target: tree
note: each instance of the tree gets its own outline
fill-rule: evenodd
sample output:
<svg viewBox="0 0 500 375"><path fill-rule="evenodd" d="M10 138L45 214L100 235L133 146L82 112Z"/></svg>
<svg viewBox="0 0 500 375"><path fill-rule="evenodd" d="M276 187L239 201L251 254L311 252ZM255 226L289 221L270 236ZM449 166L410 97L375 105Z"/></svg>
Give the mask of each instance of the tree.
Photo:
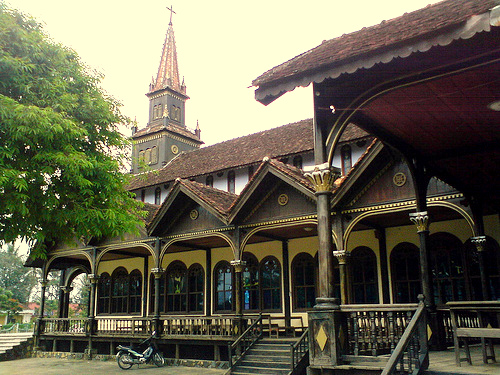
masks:
<svg viewBox="0 0 500 375"><path fill-rule="evenodd" d="M13 298L12 292L1 287L0 288L0 311L7 313L7 317L6 322L8 324L10 320L10 316L14 316L18 312L22 310L22 306L17 299Z"/></svg>
<svg viewBox="0 0 500 375"><path fill-rule="evenodd" d="M13 293L11 297L23 303L28 303L30 295L37 282L33 269L24 267L24 263L22 258L18 253L18 249L13 244L9 244L5 249L0 250L0 287L8 290Z"/></svg>
<svg viewBox="0 0 500 375"><path fill-rule="evenodd" d="M84 66L75 52L51 41L36 21L16 11L7 9L6 5L0 0L0 195L0 241L11 242L20 237L25 239L32 247L31 256L44 257L47 249L61 241L83 240L87 242L90 238L113 237L137 230L142 223L142 205L125 189L126 175L120 171L125 162L128 142L118 130L118 125L130 122L120 113L118 101L103 92L99 85L102 76Z"/></svg>

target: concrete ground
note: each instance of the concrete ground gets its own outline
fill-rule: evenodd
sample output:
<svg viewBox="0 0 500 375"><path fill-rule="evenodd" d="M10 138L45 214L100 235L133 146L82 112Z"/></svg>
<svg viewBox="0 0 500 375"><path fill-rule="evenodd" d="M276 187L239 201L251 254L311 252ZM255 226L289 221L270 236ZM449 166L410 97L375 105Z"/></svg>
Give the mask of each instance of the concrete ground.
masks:
<svg viewBox="0 0 500 375"><path fill-rule="evenodd" d="M153 375L157 374L168 375L182 375L186 374L193 375L223 375L227 370L177 366L167 366L159 368L152 365L142 365L139 367L135 364L130 370L123 370L118 367L116 361L82 360L78 360L51 358L29 358L10 361L0 362L0 375L31 375L35 374L52 375L92 375L96 374L115 375Z"/></svg>

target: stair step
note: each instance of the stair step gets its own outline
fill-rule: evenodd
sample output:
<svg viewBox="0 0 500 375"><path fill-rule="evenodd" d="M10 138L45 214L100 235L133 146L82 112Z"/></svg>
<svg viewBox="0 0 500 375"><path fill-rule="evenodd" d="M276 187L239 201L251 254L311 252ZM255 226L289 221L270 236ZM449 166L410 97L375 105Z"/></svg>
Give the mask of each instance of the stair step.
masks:
<svg viewBox="0 0 500 375"><path fill-rule="evenodd" d="M258 363L260 362L281 363L289 363L290 361L290 357L288 356L282 356L284 357L278 356L274 356L274 357L258 355L247 354L244 358L249 361Z"/></svg>
<svg viewBox="0 0 500 375"><path fill-rule="evenodd" d="M284 369L270 368L260 367L238 366L237 369L233 369L231 372L232 375L242 374L268 374L279 375L283 374L284 375L289 373L291 369Z"/></svg>
<svg viewBox="0 0 500 375"><path fill-rule="evenodd" d="M290 367L290 364L286 362L278 362L266 361L258 362L251 360L247 360L245 356L245 359L240 362L239 365L246 367L258 367L269 368L286 369Z"/></svg>

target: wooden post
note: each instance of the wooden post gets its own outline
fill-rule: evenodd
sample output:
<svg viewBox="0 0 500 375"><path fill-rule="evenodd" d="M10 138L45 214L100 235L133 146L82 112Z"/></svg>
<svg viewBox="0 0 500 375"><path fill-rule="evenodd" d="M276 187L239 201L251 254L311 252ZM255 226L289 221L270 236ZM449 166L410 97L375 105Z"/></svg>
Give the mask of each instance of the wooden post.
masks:
<svg viewBox="0 0 500 375"><path fill-rule="evenodd" d="M319 265L319 289L315 309L333 309L339 303L334 299L333 254L332 223L330 201L336 178L340 175L340 170L325 163L321 165L317 165L311 170L304 174L313 184L316 190L317 202L318 235L319 245L318 253Z"/></svg>
<svg viewBox="0 0 500 375"><path fill-rule="evenodd" d="M390 304L390 296L388 263L387 255L386 234L385 228L375 229L375 236L378 240L379 244L380 266L381 277L382 285L382 303L386 304Z"/></svg>
<svg viewBox="0 0 500 375"><path fill-rule="evenodd" d="M153 325L153 329L156 333L157 336L161 335L160 314L160 286L161 278L163 275L164 270L160 267L151 269L154 276L154 283L155 287L154 292L155 292L154 299L154 310Z"/></svg>
<svg viewBox="0 0 500 375"><path fill-rule="evenodd" d="M487 239L486 241L486 236L481 236L471 237L471 242L476 246L478 253L479 268L480 272L482 293L484 301L492 299L491 298L488 280L489 279L485 262L485 254Z"/></svg>
<svg viewBox="0 0 500 375"><path fill-rule="evenodd" d="M340 286L341 304L349 304L349 290L350 288L348 276L348 260L351 254L346 251L335 251L334 254L338 261L339 265Z"/></svg>
<svg viewBox="0 0 500 375"><path fill-rule="evenodd" d="M242 273L246 265L246 262L238 259L230 262L230 264L234 267L235 273L235 313L236 317L235 322L235 327L233 327L233 331L238 337L243 331L243 321L242 316L243 296Z"/></svg>
<svg viewBox="0 0 500 375"><path fill-rule="evenodd" d="M212 299L212 274L211 249L207 249L206 252L206 273L205 277L206 281L206 289L205 287L206 293L204 294L205 304L205 308L206 316L211 316L212 307L211 303Z"/></svg>
<svg viewBox="0 0 500 375"><path fill-rule="evenodd" d="M282 243L283 270L283 283L284 305L285 327L291 327L291 314L290 291L290 284L289 257L288 240L283 240Z"/></svg>

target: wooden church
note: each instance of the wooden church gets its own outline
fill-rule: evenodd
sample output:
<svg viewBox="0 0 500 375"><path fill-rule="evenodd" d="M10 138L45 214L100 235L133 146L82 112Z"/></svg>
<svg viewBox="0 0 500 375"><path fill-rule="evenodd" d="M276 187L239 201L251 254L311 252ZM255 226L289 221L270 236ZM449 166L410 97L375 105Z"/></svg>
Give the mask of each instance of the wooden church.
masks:
<svg viewBox="0 0 500 375"><path fill-rule="evenodd" d="M186 84L180 79L172 21L168 27L158 72L149 89L149 122L143 129L133 128L132 180L129 188L149 211L140 234L74 246L63 245L51 250L41 267L45 276L52 270L62 270L60 317L48 318L41 313L37 329L38 346L47 350L113 355L117 343L139 341L155 330L165 357L217 361L244 368L246 354L271 336L274 346L287 339L289 361L281 373L299 373L308 362L311 374L348 365L355 366L361 357L397 354L394 360L408 371L428 366L428 350L457 345L455 306L470 306L470 313L479 311L484 304L498 312L500 295L500 147L500 79L500 9L494 0L446 0L380 24L330 40L274 68L254 80L256 99L266 105L298 86L313 85L314 117L202 148L201 128L189 129L185 123ZM65 313L72 280L85 272L91 281L88 319L70 319ZM479 315L468 320L478 329L486 322ZM496 319L489 319L490 327L499 327ZM376 361L383 370L388 359Z"/></svg>

